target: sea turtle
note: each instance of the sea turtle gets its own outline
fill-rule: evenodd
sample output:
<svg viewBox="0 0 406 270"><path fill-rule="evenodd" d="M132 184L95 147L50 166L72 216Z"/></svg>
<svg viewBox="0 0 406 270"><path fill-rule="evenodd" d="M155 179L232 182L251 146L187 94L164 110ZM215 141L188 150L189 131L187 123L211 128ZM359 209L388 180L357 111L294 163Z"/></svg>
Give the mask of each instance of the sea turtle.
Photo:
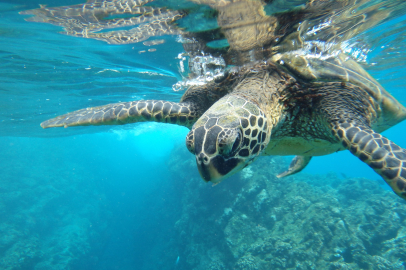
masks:
<svg viewBox="0 0 406 270"><path fill-rule="evenodd" d="M345 60L346 56L321 60L291 53L280 55L276 55L267 62L260 62L231 71L223 80L189 88L178 103L160 100L149 100L117 103L75 111L46 121L41 124L42 128L93 125L117 125L145 121L152 121L176 124L192 128L186 138L186 145L189 151L195 155L199 172L204 180L218 183L225 178L241 170L261 155L297 155L290 166L289 170L281 175L285 176L298 172L304 168L312 156L324 155L347 149L379 173L399 196L406 199L406 151L378 133L396 124L406 118L406 109L374 80L353 60Z"/></svg>
<svg viewBox="0 0 406 270"><path fill-rule="evenodd" d="M317 56L299 48L304 44L297 32L288 31L283 36L271 35L265 32L265 39L254 39L261 44L247 49L237 49L242 45L250 45L249 36L243 35L238 30L238 24L235 20L230 36L248 38L242 43L232 40L230 50L244 54L248 60L250 56L255 55L250 61L243 61L243 64L228 68L224 75L202 85L192 86L186 91L178 103L162 100L145 100L115 103L97 107L83 109L59 116L41 123L42 128L93 125L118 125L146 121L152 121L182 125L191 129L185 140L187 149L195 155L198 169L203 179L217 184L225 178L241 170L261 155L296 155L287 171L278 176L282 177L299 172L308 164L312 156L325 155L347 149L381 175L398 196L406 199L406 151L381 135L381 132L398 123L406 118L406 108L393 97L355 61L343 54ZM263 33L263 23L278 24L281 20L273 20L260 13L260 28L252 27L257 19L251 20L249 26L242 24L247 34L256 29ZM226 5L259 2L252 0L246 1L223 1ZM287 42L275 44L275 39L283 38ZM220 9L229 15L231 10L229 5L227 9ZM316 5L317 1L310 1L312 5ZM256 53L266 51L258 57ZM279 51L272 50L278 46Z"/></svg>

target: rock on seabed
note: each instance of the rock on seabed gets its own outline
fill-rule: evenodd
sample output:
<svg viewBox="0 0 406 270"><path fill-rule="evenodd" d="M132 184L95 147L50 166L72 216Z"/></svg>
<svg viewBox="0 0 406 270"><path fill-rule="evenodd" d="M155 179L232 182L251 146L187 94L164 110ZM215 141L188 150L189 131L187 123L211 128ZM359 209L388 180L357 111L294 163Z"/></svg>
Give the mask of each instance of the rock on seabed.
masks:
<svg viewBox="0 0 406 270"><path fill-rule="evenodd" d="M320 175L299 174L282 179L278 179L274 176L289 165L280 157L267 157L258 160L249 167L249 172L238 174L213 187L204 183L195 173L193 158L183 150L176 149L169 166L182 187L182 214L175 227L180 237L173 243L184 260L178 265L179 269L194 269L198 270L215 269L228 270L235 269L241 270L256 269L369 269L373 270L394 269L401 270L406 269L406 204L390 191L384 189L379 181L360 178L339 179L335 174Z"/></svg>

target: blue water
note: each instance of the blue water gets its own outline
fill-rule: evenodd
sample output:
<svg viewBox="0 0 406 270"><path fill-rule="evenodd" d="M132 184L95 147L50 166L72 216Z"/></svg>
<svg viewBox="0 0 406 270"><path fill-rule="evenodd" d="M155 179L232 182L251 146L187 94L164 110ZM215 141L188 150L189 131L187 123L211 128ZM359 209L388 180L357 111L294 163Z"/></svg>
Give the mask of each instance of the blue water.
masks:
<svg viewBox="0 0 406 270"><path fill-rule="evenodd" d="M11 258L10 252L19 252L10 269L174 269L180 251L173 248L172 241L180 236L173 226L182 215L182 186L184 181L200 181L197 170L190 172L190 179L176 179L176 173L169 172L169 163L175 150L183 145L188 129L165 124L143 123L119 127L88 127L42 130L39 125L44 120L76 109L116 102L143 99L163 99L178 102L183 92L174 92L170 87L181 79L176 58L183 46L170 36L161 37L167 42L156 46L156 52L138 53L146 48L140 43L125 45L110 45L96 40L76 38L60 34L61 27L44 24L26 22L19 11L34 8L41 4L52 6L79 4L83 1L45 1L12 0L0 2L0 236L0 259ZM377 28L364 40L373 42L368 58L370 72L390 92L406 105L404 60L406 55L403 26L405 18L401 17ZM341 152L324 157L316 157L302 173L324 175L332 172L342 179L356 177L377 180L381 178L364 164L347 152ZM406 149L406 121L383 133L384 135ZM398 56L397 62L390 61L393 54ZM379 35L389 32L388 36L380 40ZM185 160L193 160L193 156L183 155ZM399 30L390 34L389 26ZM180 257L179 264L186 258Z"/></svg>

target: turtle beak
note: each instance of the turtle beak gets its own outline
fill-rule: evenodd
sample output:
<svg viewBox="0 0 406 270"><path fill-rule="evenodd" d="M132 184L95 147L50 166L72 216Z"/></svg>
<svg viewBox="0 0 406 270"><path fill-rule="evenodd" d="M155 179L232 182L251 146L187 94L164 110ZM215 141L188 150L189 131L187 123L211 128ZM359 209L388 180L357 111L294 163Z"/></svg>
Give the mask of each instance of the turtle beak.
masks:
<svg viewBox="0 0 406 270"><path fill-rule="evenodd" d="M223 175L219 174L215 167L211 164L207 165L200 165L198 164L197 166L200 174L203 180L206 182L212 181L212 183L216 184L222 181Z"/></svg>
<svg viewBox="0 0 406 270"><path fill-rule="evenodd" d="M225 158L219 155L209 158L205 154L201 153L196 156L197 166L200 174L203 179L207 182L211 181L212 183L217 184L226 178L239 171L244 166L245 162L244 160L238 158L234 158L224 159Z"/></svg>

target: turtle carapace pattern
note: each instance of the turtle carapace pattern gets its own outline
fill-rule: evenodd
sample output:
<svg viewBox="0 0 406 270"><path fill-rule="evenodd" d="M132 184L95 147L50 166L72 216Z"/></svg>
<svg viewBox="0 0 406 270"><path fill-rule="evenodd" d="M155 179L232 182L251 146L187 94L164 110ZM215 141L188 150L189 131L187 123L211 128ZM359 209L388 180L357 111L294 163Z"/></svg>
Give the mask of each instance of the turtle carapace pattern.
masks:
<svg viewBox="0 0 406 270"><path fill-rule="evenodd" d="M217 18L220 29L215 30L229 43L227 50L216 51L207 47L208 40L200 33L192 33L177 29L186 37L193 37L194 44L186 44L192 57L193 48L207 49L217 57L224 57L227 67L222 77L202 84L189 87L178 103L161 100L146 100L118 103L83 109L59 116L41 123L42 128L93 125L118 125L146 121L152 121L182 125L191 129L186 138L186 147L195 156L198 169L203 179L217 184L227 177L241 170L261 155L296 155L288 170L277 177L284 177L299 172L311 161L311 157L325 155L339 151L348 150L376 171L401 198L406 199L406 151L379 133L406 119L406 108L392 96L355 61L339 50L340 43L388 18L391 13L375 5L366 5L367 1L344 1L312 0L303 5L273 14L265 13L267 2L252 0L193 0L194 4L207 5L217 11ZM306 24L311 26L324 15L330 18L331 24L321 29L322 35L318 37L319 44L303 32ZM141 4L151 1L111 1L109 7L123 2ZM360 16L357 12L362 5L367 7L368 16ZM138 20L152 18L146 10L138 12L145 12ZM172 11L164 9L154 13L158 17ZM172 24L167 24L161 19L161 25L169 25L170 31L175 31ZM313 51L322 52L318 56L309 52L310 44ZM344 16L348 16L353 25L346 24ZM346 5L352 5L351 13L345 10ZM187 16L188 12L178 11L179 16ZM88 5L102 3L98 1L88 1ZM329 44L327 51L321 44Z"/></svg>

